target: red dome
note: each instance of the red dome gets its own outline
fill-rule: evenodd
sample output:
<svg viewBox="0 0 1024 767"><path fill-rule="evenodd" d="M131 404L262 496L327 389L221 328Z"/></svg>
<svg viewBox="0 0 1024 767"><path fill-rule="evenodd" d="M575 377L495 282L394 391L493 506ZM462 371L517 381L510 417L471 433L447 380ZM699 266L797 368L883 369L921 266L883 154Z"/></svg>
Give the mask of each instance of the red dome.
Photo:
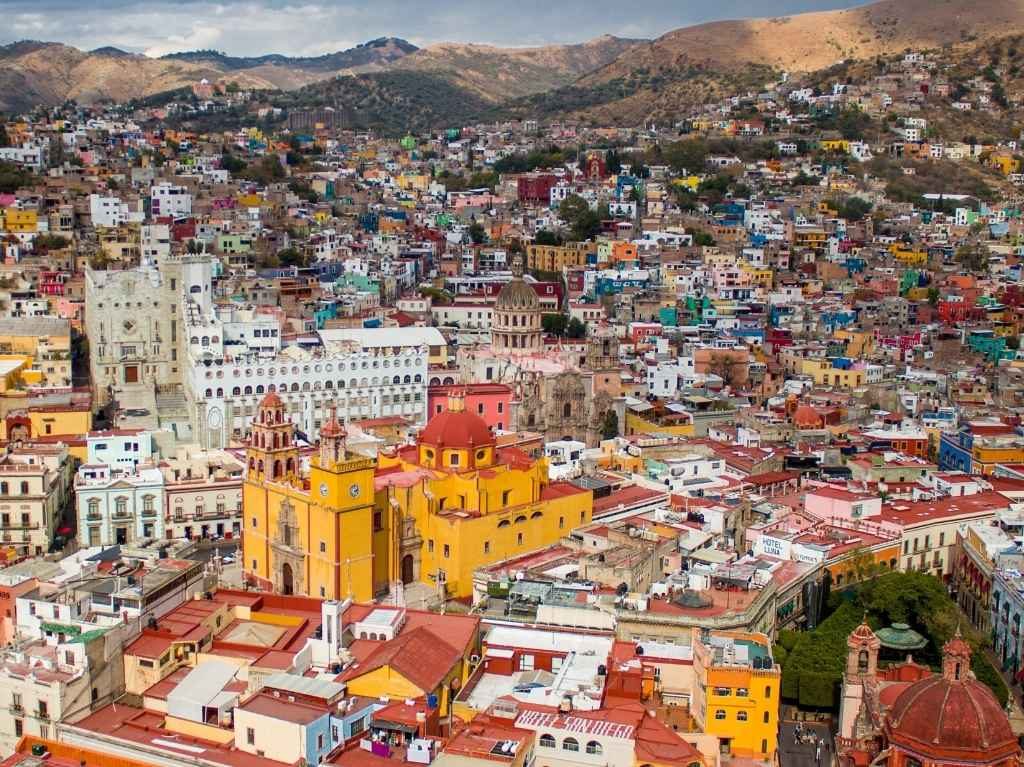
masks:
<svg viewBox="0 0 1024 767"><path fill-rule="evenodd" d="M800 405L793 414L793 423L798 426L808 426L813 427L818 425L821 421L821 416L811 405Z"/></svg>
<svg viewBox="0 0 1024 767"><path fill-rule="evenodd" d="M479 417L468 412L447 410L434 416L420 433L418 442L427 445L440 449L480 447L495 444L495 439L485 421Z"/></svg>
<svg viewBox="0 0 1024 767"><path fill-rule="evenodd" d="M907 687L897 698L888 714L887 729L889 744L907 749L937 760L965 759L986 764L995 764L1018 752L1018 744L1007 717L989 688L966 673L961 679L951 679L941 674L932 675Z"/></svg>
<svg viewBox="0 0 1024 767"><path fill-rule="evenodd" d="M283 402L276 392L272 391L266 394L259 403L259 408L278 408L283 406Z"/></svg>

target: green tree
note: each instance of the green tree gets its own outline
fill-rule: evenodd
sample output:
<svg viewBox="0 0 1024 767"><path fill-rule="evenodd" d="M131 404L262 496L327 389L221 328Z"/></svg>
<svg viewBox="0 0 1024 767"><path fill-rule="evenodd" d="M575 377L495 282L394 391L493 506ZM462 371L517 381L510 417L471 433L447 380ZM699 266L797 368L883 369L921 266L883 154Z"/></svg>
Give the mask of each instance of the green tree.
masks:
<svg viewBox="0 0 1024 767"><path fill-rule="evenodd" d="M22 188L31 185L33 181L32 174L12 164L0 162L0 193L13 193Z"/></svg>
<svg viewBox="0 0 1024 767"><path fill-rule="evenodd" d="M566 335L572 339L581 339L586 337L587 331L586 325L582 321L575 317L573 317L569 322L566 329Z"/></svg>
<svg viewBox="0 0 1024 767"><path fill-rule="evenodd" d="M613 148L608 150L606 154L605 163L606 171L611 175L617 175L621 172L622 166L620 155L617 150Z"/></svg>
<svg viewBox="0 0 1024 767"><path fill-rule="evenodd" d="M839 216L849 221L860 221L871 211L873 207L872 203L859 197L852 196L847 198L838 206Z"/></svg>
<svg viewBox="0 0 1024 767"><path fill-rule="evenodd" d="M237 158L229 152L226 151L222 153L221 160L221 168L226 170L233 174L237 174L245 170L247 166L245 162Z"/></svg>
<svg viewBox="0 0 1024 767"><path fill-rule="evenodd" d="M545 333L561 337L565 335L569 320L567 315L559 313L542 314L542 327Z"/></svg>
<svg viewBox="0 0 1024 767"><path fill-rule="evenodd" d="M559 233L547 229L543 229L536 232L534 240L534 244L545 246L559 246L563 244L563 239Z"/></svg>
<svg viewBox="0 0 1024 767"><path fill-rule="evenodd" d="M608 440L617 437L619 432L619 423L617 414L614 409L610 409L605 412L601 422L601 431L602 439Z"/></svg>
<svg viewBox="0 0 1024 767"><path fill-rule="evenodd" d="M304 267L308 265L307 260L303 254L295 248L290 247L281 250L277 254L277 258L281 266L289 267L293 266Z"/></svg>
<svg viewBox="0 0 1024 767"><path fill-rule="evenodd" d="M470 224L469 231L470 239L474 245L479 245L485 243L487 240L487 234L485 229L482 224L475 220Z"/></svg>
<svg viewBox="0 0 1024 767"><path fill-rule="evenodd" d="M956 252L956 260L967 270L971 272L983 272L987 270L989 262L989 250L986 245L977 241L973 241L963 244Z"/></svg>
<svg viewBox="0 0 1024 767"><path fill-rule="evenodd" d="M707 144L703 139L686 139L669 145L662 150L661 160L677 173L699 174L704 170L709 152Z"/></svg>
<svg viewBox="0 0 1024 767"><path fill-rule="evenodd" d="M584 241L593 238L600 230L602 218L599 213L591 209L589 204L581 197L577 195L569 195L561 203L559 209L559 216L568 226L571 240Z"/></svg>

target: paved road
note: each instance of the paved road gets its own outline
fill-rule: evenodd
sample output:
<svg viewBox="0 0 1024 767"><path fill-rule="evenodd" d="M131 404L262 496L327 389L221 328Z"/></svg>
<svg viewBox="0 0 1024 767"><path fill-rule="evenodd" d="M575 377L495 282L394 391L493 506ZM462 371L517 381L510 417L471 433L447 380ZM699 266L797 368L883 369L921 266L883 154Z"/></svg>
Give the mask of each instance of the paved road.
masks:
<svg viewBox="0 0 1024 767"><path fill-rule="evenodd" d="M196 549L189 557L191 560L205 563L210 561L214 555L219 553L221 557L232 556L237 558L238 542L234 540L222 540L207 546L202 546Z"/></svg>
<svg viewBox="0 0 1024 767"><path fill-rule="evenodd" d="M796 722L792 720L783 720L780 725L779 742L779 758L781 767L827 767L832 764L835 751L832 735L828 723ZM798 724L805 734L804 743L797 739L797 728ZM820 750L812 740L812 736L821 742Z"/></svg>

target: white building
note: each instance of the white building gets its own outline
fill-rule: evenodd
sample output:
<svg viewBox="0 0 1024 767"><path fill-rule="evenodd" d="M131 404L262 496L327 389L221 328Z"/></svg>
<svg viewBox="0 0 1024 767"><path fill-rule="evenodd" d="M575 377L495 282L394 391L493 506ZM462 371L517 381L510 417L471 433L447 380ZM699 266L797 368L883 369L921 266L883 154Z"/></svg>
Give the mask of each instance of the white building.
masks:
<svg viewBox="0 0 1024 767"><path fill-rule="evenodd" d="M128 470L116 470L107 465L85 464L79 468L75 481L78 507L78 532L80 545L87 546L129 545L145 539L165 538L164 503L164 476L158 468L150 467Z"/></svg>
<svg viewBox="0 0 1024 767"><path fill-rule="evenodd" d="M152 186L151 191L151 199L150 216L154 218L159 217L168 217L177 218L190 215L192 210L192 196L187 187L166 183L162 183Z"/></svg>

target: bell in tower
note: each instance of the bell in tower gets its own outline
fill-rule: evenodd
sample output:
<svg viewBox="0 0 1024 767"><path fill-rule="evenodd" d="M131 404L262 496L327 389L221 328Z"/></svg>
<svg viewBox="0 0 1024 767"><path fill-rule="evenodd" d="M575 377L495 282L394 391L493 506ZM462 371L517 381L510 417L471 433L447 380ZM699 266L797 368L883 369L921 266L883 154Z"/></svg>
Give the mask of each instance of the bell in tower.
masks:
<svg viewBox="0 0 1024 767"><path fill-rule="evenodd" d="M330 409L330 417L320 430L320 467L325 470L330 469L336 464L344 460L346 456L346 442L347 432L338 419L336 406L332 405Z"/></svg>

